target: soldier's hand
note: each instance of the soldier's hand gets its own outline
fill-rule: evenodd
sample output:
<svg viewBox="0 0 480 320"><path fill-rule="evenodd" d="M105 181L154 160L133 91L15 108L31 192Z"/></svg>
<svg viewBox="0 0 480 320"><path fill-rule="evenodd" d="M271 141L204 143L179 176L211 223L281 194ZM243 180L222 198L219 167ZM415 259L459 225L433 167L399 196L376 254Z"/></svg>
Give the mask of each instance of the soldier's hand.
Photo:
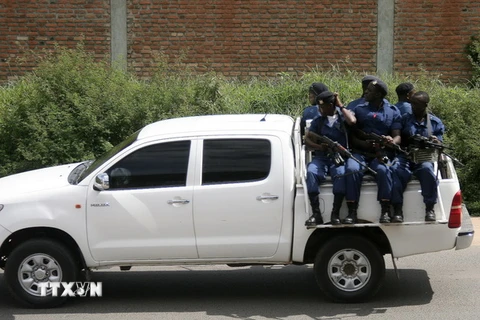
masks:
<svg viewBox="0 0 480 320"><path fill-rule="evenodd" d="M393 138L390 136L382 136L382 137L386 143L391 144L395 143L394 142Z"/></svg>
<svg viewBox="0 0 480 320"><path fill-rule="evenodd" d="M336 91L334 94L335 100L334 105L340 107L344 106L343 105L339 97L339 95Z"/></svg>
<svg viewBox="0 0 480 320"><path fill-rule="evenodd" d="M432 135L431 137L430 135L430 141L437 144L441 144L441 142L437 137Z"/></svg>

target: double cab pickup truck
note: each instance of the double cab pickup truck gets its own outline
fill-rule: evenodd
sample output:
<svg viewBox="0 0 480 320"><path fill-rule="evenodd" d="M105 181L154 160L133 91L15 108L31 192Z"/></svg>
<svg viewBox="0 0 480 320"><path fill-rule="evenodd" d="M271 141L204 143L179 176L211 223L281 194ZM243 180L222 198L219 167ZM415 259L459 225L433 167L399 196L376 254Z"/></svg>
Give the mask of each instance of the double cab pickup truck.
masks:
<svg viewBox="0 0 480 320"><path fill-rule="evenodd" d="M444 250L468 248L472 242L474 230L462 200L459 182L451 159L443 156L437 163L439 198L435 208L436 222L424 222L424 208L418 180L411 180L405 192L404 223L379 224L380 207L376 199L377 187L372 177L365 176L358 214L359 223L352 225L333 225L329 223L333 200L332 185L328 181L320 186L321 208L324 224L307 229L304 222L310 215L305 181L308 158L300 133L300 120L286 115L250 115L214 115L163 120L147 125L97 159L36 170L7 176L0 179L0 263L9 290L18 301L30 307L52 307L62 304L67 298L53 293L48 283L86 281L92 271L104 268L153 265L224 264L232 266L310 264L322 293L333 301L354 302L370 299L382 285L385 273L385 256L396 258ZM346 205L342 206L341 218L346 217Z"/></svg>

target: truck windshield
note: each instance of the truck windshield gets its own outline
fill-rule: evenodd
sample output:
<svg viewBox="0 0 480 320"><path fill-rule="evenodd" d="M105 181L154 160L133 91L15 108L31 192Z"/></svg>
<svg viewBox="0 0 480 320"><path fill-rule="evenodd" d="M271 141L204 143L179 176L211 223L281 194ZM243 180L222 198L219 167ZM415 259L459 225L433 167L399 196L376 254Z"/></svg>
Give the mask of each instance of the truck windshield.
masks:
<svg viewBox="0 0 480 320"><path fill-rule="evenodd" d="M75 177L69 177L69 181L73 184L77 184L103 164L110 158L130 145L136 140L140 130L138 131L129 136L129 137L117 145L112 148L94 161L86 161L80 164L74 169L70 175L75 175Z"/></svg>

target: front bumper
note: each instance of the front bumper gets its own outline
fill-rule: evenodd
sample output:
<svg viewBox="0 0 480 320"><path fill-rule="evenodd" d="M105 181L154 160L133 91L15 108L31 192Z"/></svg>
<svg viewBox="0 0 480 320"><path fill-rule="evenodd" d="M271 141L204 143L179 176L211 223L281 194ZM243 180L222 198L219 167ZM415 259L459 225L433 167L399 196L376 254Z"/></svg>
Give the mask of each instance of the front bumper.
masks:
<svg viewBox="0 0 480 320"><path fill-rule="evenodd" d="M462 225L456 239L456 244L455 246L456 250L466 249L466 248L470 247L473 241L474 235L474 227L467 209L464 204L462 210Z"/></svg>

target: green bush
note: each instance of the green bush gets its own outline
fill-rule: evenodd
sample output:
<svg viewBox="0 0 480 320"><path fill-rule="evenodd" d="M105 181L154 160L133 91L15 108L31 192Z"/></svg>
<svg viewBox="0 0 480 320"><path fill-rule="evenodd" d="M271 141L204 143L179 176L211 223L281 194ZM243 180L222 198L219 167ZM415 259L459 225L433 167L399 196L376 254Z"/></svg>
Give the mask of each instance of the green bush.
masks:
<svg viewBox="0 0 480 320"><path fill-rule="evenodd" d="M300 77L287 73L280 73L275 78L226 79L212 72L194 74L182 61L182 56L173 62L161 55L155 58L157 68L150 80L141 80L132 74L122 72L110 66L107 60L98 62L80 46L75 50L60 48L46 55L38 56L39 64L35 71L12 83L0 87L0 176L37 168L89 159L97 157L135 131L147 124L161 119L204 114L239 113L277 113L298 116L308 104L308 88L312 82L324 82L333 91L339 92L342 100L345 104L359 97L361 93L361 79L365 74L349 71L341 71L337 65L328 70L314 69ZM411 81L417 89L428 92L431 98L431 110L442 119L447 128L446 142L455 148L448 151L466 165L458 170L465 202L472 214L480 215L480 147L476 135L480 130L480 109L475 107L480 98L480 89L463 86L446 86L437 77L426 74L416 79L394 76L381 76L390 89L387 98L394 104L397 100L394 89L400 82Z"/></svg>
<svg viewBox="0 0 480 320"><path fill-rule="evenodd" d="M58 48L56 53L43 58L35 72L24 77L13 86L6 88L2 93L2 134L0 138L2 157L2 169L8 173L16 172L48 165L71 162L93 157L105 151L132 131L132 114L138 111L130 108L130 91L121 89L128 87L134 88L135 84L124 74L111 68L104 62L94 62L92 57L81 50L70 50Z"/></svg>
<svg viewBox="0 0 480 320"><path fill-rule="evenodd" d="M472 76L471 83L473 86L480 87L480 36L472 36L470 41L465 48L465 52L472 66Z"/></svg>

